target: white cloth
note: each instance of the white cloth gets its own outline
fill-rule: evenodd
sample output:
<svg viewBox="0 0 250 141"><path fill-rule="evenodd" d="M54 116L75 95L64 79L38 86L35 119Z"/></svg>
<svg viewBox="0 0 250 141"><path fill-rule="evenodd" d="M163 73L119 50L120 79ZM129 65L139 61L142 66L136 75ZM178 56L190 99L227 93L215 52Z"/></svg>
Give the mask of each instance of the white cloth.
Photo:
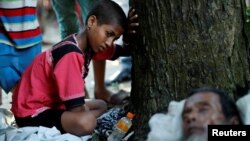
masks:
<svg viewBox="0 0 250 141"><path fill-rule="evenodd" d="M41 126L39 127L26 127L20 128L8 127L5 129L0 130L0 140L3 141L86 141L91 137L90 135L88 136L79 137L68 133L64 134L61 134L60 131L55 128L56 127L50 128L49 128Z"/></svg>
<svg viewBox="0 0 250 141"><path fill-rule="evenodd" d="M241 118L243 122L243 124L249 125L250 123L250 93L246 95L237 100L236 104L238 108Z"/></svg>
<svg viewBox="0 0 250 141"><path fill-rule="evenodd" d="M153 115L149 121L149 125L151 130L149 134L148 135L147 141L180 141L182 137L182 119L181 114L183 109L184 101L186 100L183 100L179 102L175 101L171 101L168 108L168 113L166 114L160 113Z"/></svg>
<svg viewBox="0 0 250 141"><path fill-rule="evenodd" d="M0 108L0 130L3 129L4 129L8 127L12 125L10 124L14 121L14 117L11 111L6 110L8 109ZM2 141L1 139L0 141Z"/></svg>

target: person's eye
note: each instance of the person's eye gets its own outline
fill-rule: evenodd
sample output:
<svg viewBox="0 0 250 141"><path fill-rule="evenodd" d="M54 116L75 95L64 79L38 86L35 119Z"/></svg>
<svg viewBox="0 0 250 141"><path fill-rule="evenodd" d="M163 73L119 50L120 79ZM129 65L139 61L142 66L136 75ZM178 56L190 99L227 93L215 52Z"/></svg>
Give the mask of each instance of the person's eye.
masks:
<svg viewBox="0 0 250 141"><path fill-rule="evenodd" d="M112 32L106 31L106 36L109 37L113 36Z"/></svg>
<svg viewBox="0 0 250 141"><path fill-rule="evenodd" d="M183 122L184 120L185 122L188 118L188 115L186 114L182 115Z"/></svg>
<svg viewBox="0 0 250 141"><path fill-rule="evenodd" d="M207 107L203 107L199 109L199 113L204 113L208 111L210 109Z"/></svg>
<svg viewBox="0 0 250 141"><path fill-rule="evenodd" d="M191 114L191 109L184 109L182 115L183 119L186 119L189 114L190 112Z"/></svg>

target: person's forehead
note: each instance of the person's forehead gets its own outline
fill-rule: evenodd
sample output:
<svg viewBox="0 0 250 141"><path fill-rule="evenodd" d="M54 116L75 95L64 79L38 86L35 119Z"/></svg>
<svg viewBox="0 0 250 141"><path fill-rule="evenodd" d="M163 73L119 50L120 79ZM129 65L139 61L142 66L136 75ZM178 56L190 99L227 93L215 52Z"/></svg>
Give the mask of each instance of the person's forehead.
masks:
<svg viewBox="0 0 250 141"><path fill-rule="evenodd" d="M124 29L122 28L123 27L117 24L104 24L101 26L107 30L113 30L111 31L115 32L116 35L120 33L121 31L122 33Z"/></svg>
<svg viewBox="0 0 250 141"><path fill-rule="evenodd" d="M193 95L186 100L186 104L184 105L189 106L196 106L201 103L206 103L210 105L219 106L220 106L220 103L219 96L212 92L201 92L197 93Z"/></svg>

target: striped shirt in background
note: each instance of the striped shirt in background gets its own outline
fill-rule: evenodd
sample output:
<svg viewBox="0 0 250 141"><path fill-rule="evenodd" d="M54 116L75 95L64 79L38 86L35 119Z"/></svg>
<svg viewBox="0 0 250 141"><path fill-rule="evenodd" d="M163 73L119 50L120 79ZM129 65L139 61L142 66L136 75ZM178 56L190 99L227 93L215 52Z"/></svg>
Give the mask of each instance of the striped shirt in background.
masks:
<svg viewBox="0 0 250 141"><path fill-rule="evenodd" d="M0 43L6 44L14 47L18 49L27 48L35 45L41 43L42 39L41 32L37 18L36 12L37 0L0 0Z"/></svg>

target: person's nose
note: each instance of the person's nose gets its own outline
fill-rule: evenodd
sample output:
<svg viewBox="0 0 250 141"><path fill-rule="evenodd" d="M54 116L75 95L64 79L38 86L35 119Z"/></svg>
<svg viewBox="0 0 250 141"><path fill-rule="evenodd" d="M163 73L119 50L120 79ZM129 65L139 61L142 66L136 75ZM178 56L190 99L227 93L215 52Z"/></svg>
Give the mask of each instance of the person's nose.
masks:
<svg viewBox="0 0 250 141"><path fill-rule="evenodd" d="M186 115L186 122L189 123L195 122L197 119L197 113L195 112L191 112L193 113L188 113L190 114Z"/></svg>

